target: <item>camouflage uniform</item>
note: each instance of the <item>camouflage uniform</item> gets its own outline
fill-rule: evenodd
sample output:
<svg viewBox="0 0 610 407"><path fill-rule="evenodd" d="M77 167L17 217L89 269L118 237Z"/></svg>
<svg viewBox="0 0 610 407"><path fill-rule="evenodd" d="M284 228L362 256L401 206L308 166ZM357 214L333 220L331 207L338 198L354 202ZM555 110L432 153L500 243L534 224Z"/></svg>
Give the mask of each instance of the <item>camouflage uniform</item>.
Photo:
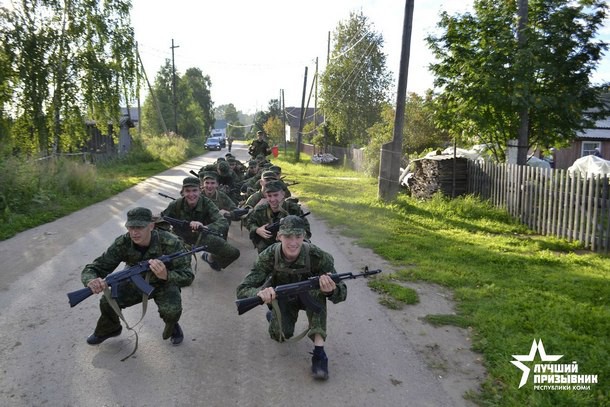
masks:
<svg viewBox="0 0 610 407"><path fill-rule="evenodd" d="M197 221L202 223L212 231L217 232L225 236L228 232L228 222L219 212L215 204L205 196L201 196L194 208L190 208L183 197L171 202L161 215L189 221ZM180 237L187 243L191 245L202 244L208 247L206 251L213 254L215 259L221 268L225 268L238 258L240 254L239 250L226 242L223 238L210 234L195 232L190 230L177 231Z"/></svg>
<svg viewBox="0 0 610 407"><path fill-rule="evenodd" d="M266 141L261 139L255 139L251 144L249 148L248 152L252 157L256 157L259 155L263 155L263 157L265 157L270 154L271 154L271 149Z"/></svg>
<svg viewBox="0 0 610 407"><path fill-rule="evenodd" d="M121 262L125 262L127 266L131 266L143 260L153 259L165 255L185 251L184 245L178 238L170 233L153 229L149 248L138 248L132 241L128 233L118 237L106 251L83 269L81 276L81 280L85 286L90 281L96 278L104 278L116 269ZM168 277L166 281L158 279L151 271L147 273L150 277L149 284L155 288L150 297L157 305L160 316L167 326L173 326L180 318L182 311L180 288L190 285L194 279L189 256L185 256L172 261L167 267ZM103 336L116 331L121 328L119 317L111 307L105 296L100 299L101 314L94 332L95 336ZM132 282L126 282L121 284L118 291L119 295L117 302L122 309L142 302L142 294Z"/></svg>
<svg viewBox="0 0 610 407"><path fill-rule="evenodd" d="M335 274L334 261L332 256L314 245L304 242L298 258L293 263L287 263L281 253L281 243L275 243L260 253L253 268L236 290L238 299L256 296L263 285L275 287L279 285L288 284L303 281L310 277L331 273ZM320 334L326 341L327 331L326 327L327 317L327 300L336 303L346 300L347 288L344 282L339 282L331 295L327 297L319 289L311 290L309 293L313 300L319 303L323 307L319 313L315 313L305 307L298 297L278 301L282 323L281 331L286 339L292 337L300 310L306 310L310 328L308 335L313 341L314 334ZM278 318L272 318L269 327L269 333L272 339L282 341Z"/></svg>
<svg viewBox="0 0 610 407"><path fill-rule="evenodd" d="M300 206L296 203L288 201L283 201L279 211L274 213L271 209L268 203L262 204L254 208L250 213L246 219L246 226L250 233L249 235L254 245L260 254L264 249L276 242L276 237L274 236L270 239L263 239L256 233L256 229L261 226L278 221L282 218L289 215L302 215L303 212ZM306 226L306 237L309 239L311 235L309 223L305 217L304 219Z"/></svg>
<svg viewBox="0 0 610 407"><path fill-rule="evenodd" d="M221 191L216 190L214 196L210 197L206 195L204 196L211 201L216 205L218 209L222 209L224 210L231 211L237 208L237 207L233 201L228 195Z"/></svg>

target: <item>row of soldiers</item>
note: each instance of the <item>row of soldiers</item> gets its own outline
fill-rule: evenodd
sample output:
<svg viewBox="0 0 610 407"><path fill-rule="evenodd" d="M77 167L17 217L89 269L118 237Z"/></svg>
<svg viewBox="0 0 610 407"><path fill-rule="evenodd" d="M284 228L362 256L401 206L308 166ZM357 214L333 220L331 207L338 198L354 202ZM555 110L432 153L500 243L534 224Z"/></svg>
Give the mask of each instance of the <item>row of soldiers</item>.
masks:
<svg viewBox="0 0 610 407"><path fill-rule="evenodd" d="M335 283L327 274L335 273L332 256L310 243L311 228L296 198L292 198L287 183L283 181L281 168L267 161L263 154L258 155L244 165L229 153L212 164L204 166L196 173L183 179L179 198L175 198L157 217L147 208L135 208L128 212L126 225L128 233L116 239L109 249L84 268L81 281L96 294L108 289L104 279L122 260L129 265L150 258L151 285L155 288L151 297L156 302L161 317L166 324L162 336L176 346L183 341L184 335L178 321L182 312L179 288L190 285L195 277L185 258L166 265L155 258L182 247L206 246L201 258L214 270L221 271L240 257L240 251L227 240L231 220L241 222L258 253L254 267L237 289L238 298L258 295L270 308L267 317L271 338L282 342L293 336L298 310L306 310L311 325L306 335L315 343L312 361L312 376L317 379L326 379L328 375L328 360L323 347L326 336L326 301L339 302L346 299L347 290L343 282ZM122 285L117 300L105 295L100 302L101 315L94 333L87 338L87 344L96 345L121 334L120 309L142 302L144 297L132 283ZM283 302L271 312L271 303L276 300L273 286L305 280L311 276L320 276L320 289L312 294L322 305L322 312L314 313L297 298Z"/></svg>

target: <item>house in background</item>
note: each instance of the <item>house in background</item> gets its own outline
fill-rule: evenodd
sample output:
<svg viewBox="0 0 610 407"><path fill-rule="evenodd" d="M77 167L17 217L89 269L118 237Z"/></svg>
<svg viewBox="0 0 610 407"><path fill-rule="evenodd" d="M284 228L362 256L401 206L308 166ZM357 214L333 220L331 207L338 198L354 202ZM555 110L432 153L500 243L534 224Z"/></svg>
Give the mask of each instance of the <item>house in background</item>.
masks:
<svg viewBox="0 0 610 407"><path fill-rule="evenodd" d="M296 141L301 119L302 109L295 107L285 107L286 117L286 135L287 141ZM308 123L316 121L317 125L320 125L325 121L321 111L314 108L307 108L304 119L303 128Z"/></svg>
<svg viewBox="0 0 610 407"><path fill-rule="evenodd" d="M554 167L558 169L566 169L572 165L576 160L584 156L593 154L594 150L598 148L603 159L610 160L610 116L597 120L593 128L584 129L584 131L578 134L576 139L570 147L555 150L554 157ZM607 108L610 109L610 94L605 94L602 97Z"/></svg>

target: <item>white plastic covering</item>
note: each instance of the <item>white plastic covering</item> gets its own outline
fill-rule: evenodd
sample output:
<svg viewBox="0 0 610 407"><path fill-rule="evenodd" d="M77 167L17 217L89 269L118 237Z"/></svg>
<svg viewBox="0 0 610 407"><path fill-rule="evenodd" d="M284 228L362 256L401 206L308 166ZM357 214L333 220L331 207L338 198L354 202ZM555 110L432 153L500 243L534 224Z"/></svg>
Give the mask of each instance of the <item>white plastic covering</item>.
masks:
<svg viewBox="0 0 610 407"><path fill-rule="evenodd" d="M610 161L592 155L588 155L580 158L575 161L572 166L568 167L568 173L580 172L582 177L587 177L587 175L595 175L599 174L604 175L610 175Z"/></svg>
<svg viewBox="0 0 610 407"><path fill-rule="evenodd" d="M528 166L540 168L551 168L551 164L547 161L534 156L533 156L528 159L527 164Z"/></svg>

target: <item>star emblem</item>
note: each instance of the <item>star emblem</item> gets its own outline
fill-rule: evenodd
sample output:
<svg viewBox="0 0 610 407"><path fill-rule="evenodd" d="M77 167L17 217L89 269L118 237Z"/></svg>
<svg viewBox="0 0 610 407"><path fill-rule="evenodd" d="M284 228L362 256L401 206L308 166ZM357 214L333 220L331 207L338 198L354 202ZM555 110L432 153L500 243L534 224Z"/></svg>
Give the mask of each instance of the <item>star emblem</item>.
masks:
<svg viewBox="0 0 610 407"><path fill-rule="evenodd" d="M534 338L529 354L527 355L512 355L516 360L510 362L523 371L519 387L520 389L527 381L531 369L521 362L533 362L537 350L539 353L541 361L546 362L553 362L558 360L564 355L547 355L545 350L541 338L538 343Z"/></svg>

